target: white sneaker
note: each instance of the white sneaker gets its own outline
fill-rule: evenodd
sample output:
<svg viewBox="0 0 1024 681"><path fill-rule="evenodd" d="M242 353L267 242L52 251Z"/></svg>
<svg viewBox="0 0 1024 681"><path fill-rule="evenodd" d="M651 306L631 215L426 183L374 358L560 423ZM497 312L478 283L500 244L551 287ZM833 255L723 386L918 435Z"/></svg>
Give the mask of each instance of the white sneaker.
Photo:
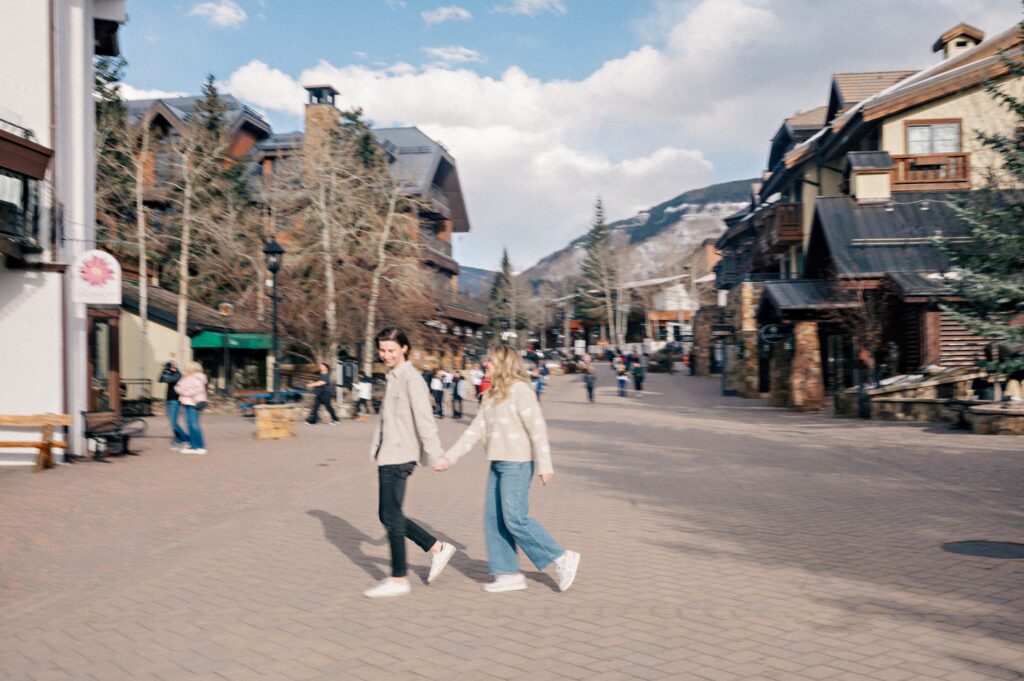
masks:
<svg viewBox="0 0 1024 681"><path fill-rule="evenodd" d="M559 589L563 592L567 590L572 585L576 575L580 561L580 553L567 550L560 558L555 560L556 566L556 570L559 577Z"/></svg>
<svg viewBox="0 0 1024 681"><path fill-rule="evenodd" d="M527 581L524 574L520 573L503 573L495 575L495 580L484 585L483 590L490 593L497 593L501 592L523 590L527 588Z"/></svg>
<svg viewBox="0 0 1024 681"><path fill-rule="evenodd" d="M207 449L198 449L186 448L181 450L183 454L204 455L207 453Z"/></svg>
<svg viewBox="0 0 1024 681"><path fill-rule="evenodd" d="M411 586L407 580L398 580L386 578L367 590L363 592L364 596L370 598L382 598L395 597L405 595L411 593Z"/></svg>
<svg viewBox="0 0 1024 681"><path fill-rule="evenodd" d="M427 580L428 584L438 577L456 551L456 547L444 541L440 551L432 555L430 571Z"/></svg>

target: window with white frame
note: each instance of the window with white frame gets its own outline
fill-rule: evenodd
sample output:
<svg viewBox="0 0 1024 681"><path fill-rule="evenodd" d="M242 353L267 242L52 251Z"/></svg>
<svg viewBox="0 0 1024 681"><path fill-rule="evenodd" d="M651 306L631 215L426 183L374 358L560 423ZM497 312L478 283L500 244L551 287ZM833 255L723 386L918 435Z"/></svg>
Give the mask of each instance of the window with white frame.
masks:
<svg viewBox="0 0 1024 681"><path fill-rule="evenodd" d="M923 154L956 153L961 151L960 140L960 122L944 122L946 123L910 124L907 129L907 150L909 154Z"/></svg>

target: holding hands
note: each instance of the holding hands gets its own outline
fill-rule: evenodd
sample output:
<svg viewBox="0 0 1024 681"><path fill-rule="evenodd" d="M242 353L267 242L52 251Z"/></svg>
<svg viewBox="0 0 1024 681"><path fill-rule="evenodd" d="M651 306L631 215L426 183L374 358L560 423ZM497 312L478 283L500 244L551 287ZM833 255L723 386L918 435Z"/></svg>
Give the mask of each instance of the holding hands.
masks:
<svg viewBox="0 0 1024 681"><path fill-rule="evenodd" d="M434 465L432 469L435 473L443 472L448 470L455 464L447 458L442 458L439 462Z"/></svg>

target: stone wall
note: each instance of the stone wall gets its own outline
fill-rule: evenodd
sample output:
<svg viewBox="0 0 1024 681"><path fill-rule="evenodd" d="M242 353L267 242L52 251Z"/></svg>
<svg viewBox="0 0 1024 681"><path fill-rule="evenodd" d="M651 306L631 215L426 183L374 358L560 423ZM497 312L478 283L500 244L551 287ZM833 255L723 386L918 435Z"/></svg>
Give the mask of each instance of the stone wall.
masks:
<svg viewBox="0 0 1024 681"><path fill-rule="evenodd" d="M770 363L770 406L781 408L789 406L790 378L791 362L789 352L783 343L775 343L772 348Z"/></svg>
<svg viewBox="0 0 1024 681"><path fill-rule="evenodd" d="M817 322L801 321L794 325L794 350L792 362L790 384L790 406L795 409L805 411L821 409L824 403L824 386L822 372L820 347Z"/></svg>
<svg viewBox="0 0 1024 681"><path fill-rule="evenodd" d="M710 375L710 351L712 343L712 326L716 323L722 308L716 306L704 307L697 311L694 317L694 351L696 355L696 375L706 377Z"/></svg>

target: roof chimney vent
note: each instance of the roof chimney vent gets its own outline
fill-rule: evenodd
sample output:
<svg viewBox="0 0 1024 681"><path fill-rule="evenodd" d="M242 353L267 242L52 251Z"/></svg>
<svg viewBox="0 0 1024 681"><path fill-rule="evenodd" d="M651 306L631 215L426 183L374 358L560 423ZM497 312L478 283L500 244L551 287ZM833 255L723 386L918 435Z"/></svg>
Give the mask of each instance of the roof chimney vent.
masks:
<svg viewBox="0 0 1024 681"><path fill-rule="evenodd" d="M943 52L943 59L948 59L971 49L982 42L984 38L984 32L977 28L964 23L960 23L940 36L933 46L933 52Z"/></svg>

